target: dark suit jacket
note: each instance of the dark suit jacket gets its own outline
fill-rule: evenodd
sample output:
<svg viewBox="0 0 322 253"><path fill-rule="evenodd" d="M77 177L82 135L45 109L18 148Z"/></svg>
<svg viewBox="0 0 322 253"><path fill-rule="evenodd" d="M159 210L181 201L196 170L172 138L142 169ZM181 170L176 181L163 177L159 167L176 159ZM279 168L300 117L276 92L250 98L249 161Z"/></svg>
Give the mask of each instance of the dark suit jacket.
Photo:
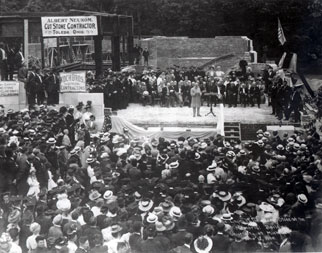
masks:
<svg viewBox="0 0 322 253"><path fill-rule="evenodd" d="M160 253L160 251L158 247L159 246L157 242L153 239L149 239L142 241L141 246L142 253L143 252L156 253Z"/></svg>
<svg viewBox="0 0 322 253"><path fill-rule="evenodd" d="M178 231L177 233L171 234L170 239L173 247L182 246L184 245L185 241L185 236L188 234L192 234L188 232L184 230L185 231Z"/></svg>
<svg viewBox="0 0 322 253"><path fill-rule="evenodd" d="M134 233L130 235L129 239L129 243L131 250L132 253L142 252L142 250L141 245L143 240L141 239L141 235L137 234L134 234Z"/></svg>
<svg viewBox="0 0 322 253"><path fill-rule="evenodd" d="M173 249L171 252L176 253L190 253L192 252L191 249L184 245L183 246L179 246Z"/></svg>
<svg viewBox="0 0 322 253"><path fill-rule="evenodd" d="M218 234L213 237L212 236L213 244L213 249L215 249L214 252L218 252L223 253L228 252L230 247L231 242L229 238L227 236L220 234Z"/></svg>
<svg viewBox="0 0 322 253"><path fill-rule="evenodd" d="M301 97L299 91L296 90L293 94L292 97L292 105L295 107L299 107L299 106L301 102Z"/></svg>
<svg viewBox="0 0 322 253"><path fill-rule="evenodd" d="M158 234L154 239L154 240L158 246L159 253L160 252L165 252L165 253L169 251L170 249L170 241L167 237L162 234Z"/></svg>

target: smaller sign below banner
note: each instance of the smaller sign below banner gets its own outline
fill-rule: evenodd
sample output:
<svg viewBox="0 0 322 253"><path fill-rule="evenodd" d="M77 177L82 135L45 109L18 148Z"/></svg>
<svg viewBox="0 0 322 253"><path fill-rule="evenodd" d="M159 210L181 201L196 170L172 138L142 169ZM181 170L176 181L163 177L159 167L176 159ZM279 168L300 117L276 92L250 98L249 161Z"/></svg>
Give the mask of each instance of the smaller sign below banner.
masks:
<svg viewBox="0 0 322 253"><path fill-rule="evenodd" d="M73 72L64 72L60 73L61 81L61 85L60 90L62 93L73 92L86 92L86 75L85 71L75 71Z"/></svg>
<svg viewBox="0 0 322 253"><path fill-rule="evenodd" d="M0 81L0 97L5 96L14 96L19 94L19 82L15 81Z"/></svg>
<svg viewBox="0 0 322 253"><path fill-rule="evenodd" d="M44 44L45 48L56 48L57 46L57 38L45 38L44 40Z"/></svg>
<svg viewBox="0 0 322 253"><path fill-rule="evenodd" d="M93 36L98 35L97 20L96 16L69 16L71 17L63 16L58 16L56 17L41 17L42 33L43 37L50 37L73 36Z"/></svg>

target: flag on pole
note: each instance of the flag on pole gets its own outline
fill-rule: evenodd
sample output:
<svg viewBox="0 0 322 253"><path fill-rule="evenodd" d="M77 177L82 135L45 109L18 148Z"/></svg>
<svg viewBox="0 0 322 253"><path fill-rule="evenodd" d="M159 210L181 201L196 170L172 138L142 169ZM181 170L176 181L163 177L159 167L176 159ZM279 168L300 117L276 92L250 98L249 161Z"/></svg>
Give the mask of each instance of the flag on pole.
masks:
<svg viewBox="0 0 322 253"><path fill-rule="evenodd" d="M287 54L288 53L284 52L278 64L278 68L281 68L279 69L283 68L283 65Z"/></svg>
<svg viewBox="0 0 322 253"><path fill-rule="evenodd" d="M295 53L293 53L289 66L288 71L292 73L297 73L297 54Z"/></svg>
<svg viewBox="0 0 322 253"><path fill-rule="evenodd" d="M283 45L284 45L286 41L285 35L284 34L283 29L281 25L281 23L278 17L278 39L282 46Z"/></svg>

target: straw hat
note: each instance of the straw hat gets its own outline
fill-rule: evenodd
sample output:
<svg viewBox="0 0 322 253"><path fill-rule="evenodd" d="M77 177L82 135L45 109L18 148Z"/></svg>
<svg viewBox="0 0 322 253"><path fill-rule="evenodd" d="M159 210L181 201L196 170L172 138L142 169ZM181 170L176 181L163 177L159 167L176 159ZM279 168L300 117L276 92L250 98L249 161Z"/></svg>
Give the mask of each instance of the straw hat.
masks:
<svg viewBox="0 0 322 253"><path fill-rule="evenodd" d="M170 209L169 214L169 215L175 219L176 220L178 220L182 215L181 209L179 207L175 206L174 206Z"/></svg>
<svg viewBox="0 0 322 253"><path fill-rule="evenodd" d="M141 212L145 212L149 211L152 207L154 203L151 199L144 199L140 201L139 200L138 208L139 206L139 210L143 211Z"/></svg>
<svg viewBox="0 0 322 253"><path fill-rule="evenodd" d="M199 236L198 238L194 240L194 247L197 253L209 253L213 246L213 241L207 236Z"/></svg>

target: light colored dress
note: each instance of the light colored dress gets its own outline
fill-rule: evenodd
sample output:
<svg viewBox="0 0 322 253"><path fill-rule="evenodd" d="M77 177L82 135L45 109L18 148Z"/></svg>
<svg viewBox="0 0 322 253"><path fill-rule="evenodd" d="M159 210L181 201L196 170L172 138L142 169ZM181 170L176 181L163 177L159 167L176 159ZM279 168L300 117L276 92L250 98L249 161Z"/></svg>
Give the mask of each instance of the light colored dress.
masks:
<svg viewBox="0 0 322 253"><path fill-rule="evenodd" d="M200 87L192 87L190 91L191 97L191 107L200 107L201 105L201 91Z"/></svg>

